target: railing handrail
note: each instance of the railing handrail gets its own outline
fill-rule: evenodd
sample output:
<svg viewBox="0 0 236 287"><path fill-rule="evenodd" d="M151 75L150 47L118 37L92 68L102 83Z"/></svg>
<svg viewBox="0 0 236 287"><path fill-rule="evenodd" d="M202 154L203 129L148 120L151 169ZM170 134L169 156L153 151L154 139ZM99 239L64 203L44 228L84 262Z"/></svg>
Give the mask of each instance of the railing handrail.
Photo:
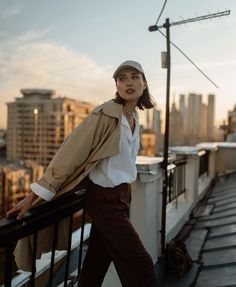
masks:
<svg viewBox="0 0 236 287"><path fill-rule="evenodd" d="M173 164L177 166L184 165L187 163L187 159L185 158L179 158L181 159L177 159L173 161Z"/></svg>
<svg viewBox="0 0 236 287"><path fill-rule="evenodd" d="M5 245L11 241L16 241L22 238L53 224L58 221L69 216L75 212L81 210L84 206L84 197L80 189L79 192L74 191L59 197L56 199L49 202L45 202L41 204L30 209L22 219L18 220L14 217L6 218L0 220L0 247Z"/></svg>

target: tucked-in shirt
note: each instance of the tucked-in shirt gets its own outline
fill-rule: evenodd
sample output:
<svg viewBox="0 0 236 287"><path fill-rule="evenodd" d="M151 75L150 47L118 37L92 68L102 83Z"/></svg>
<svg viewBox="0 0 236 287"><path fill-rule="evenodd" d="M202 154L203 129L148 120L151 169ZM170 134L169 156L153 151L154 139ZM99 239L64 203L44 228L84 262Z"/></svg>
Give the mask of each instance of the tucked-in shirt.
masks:
<svg viewBox="0 0 236 287"><path fill-rule="evenodd" d="M126 118L123 114L121 120L120 130L119 149L119 154L102 160L96 165L90 173L89 177L94 183L104 187L113 187L122 183L130 183L136 180L137 175L137 171L135 163L137 154L139 147L140 142L139 135L139 124L137 119L135 116L135 129L133 134ZM50 191L37 183L32 183L30 186L31 190L37 195L45 200L49 201L53 198L55 194Z"/></svg>
<svg viewBox="0 0 236 287"><path fill-rule="evenodd" d="M140 142L139 141L139 123L135 117L135 128L133 134L126 118L123 114L122 116L121 121L120 131L119 154L102 160L92 170L89 175L90 180L96 184L105 187L113 187L118 185L122 183L130 183L136 180L137 174L137 169L135 164L137 152L138 152Z"/></svg>

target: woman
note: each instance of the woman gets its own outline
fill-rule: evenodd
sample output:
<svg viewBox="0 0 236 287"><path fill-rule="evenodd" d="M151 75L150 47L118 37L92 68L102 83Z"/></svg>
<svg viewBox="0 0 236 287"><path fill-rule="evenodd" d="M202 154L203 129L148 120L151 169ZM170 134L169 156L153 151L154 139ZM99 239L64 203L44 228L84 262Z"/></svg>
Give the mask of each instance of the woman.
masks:
<svg viewBox="0 0 236 287"><path fill-rule="evenodd" d="M123 287L143 286L147 287L155 286L155 280L153 263L128 218L128 214L131 197L130 183L136 179L137 173L135 161L139 146L139 126L136 109L152 108L153 104L149 92L144 72L140 64L134 61L126 61L117 68L113 75L117 89L116 98L105 103L94 110L79 127L75 129L62 145L49 165L43 177L36 183L31 184L32 192L21 202L8 212L8 216L14 213L18 213L17 218L21 218L30 207L38 196L46 200L50 200L54 197L70 190L87 176L90 181L85 200L85 208L88 212L93 222L90 236L89 245L80 275L79 286L86 286L90 287L101 286L109 265L113 261Z"/></svg>

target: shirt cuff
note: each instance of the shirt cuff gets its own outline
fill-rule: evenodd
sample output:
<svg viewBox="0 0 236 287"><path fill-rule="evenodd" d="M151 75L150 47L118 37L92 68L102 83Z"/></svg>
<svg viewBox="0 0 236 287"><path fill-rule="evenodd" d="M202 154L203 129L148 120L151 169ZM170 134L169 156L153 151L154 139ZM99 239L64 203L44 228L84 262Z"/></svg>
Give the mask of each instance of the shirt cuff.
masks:
<svg viewBox="0 0 236 287"><path fill-rule="evenodd" d="M31 190L37 195L47 201L50 201L55 195L56 194L43 187L37 183L32 183L30 186Z"/></svg>

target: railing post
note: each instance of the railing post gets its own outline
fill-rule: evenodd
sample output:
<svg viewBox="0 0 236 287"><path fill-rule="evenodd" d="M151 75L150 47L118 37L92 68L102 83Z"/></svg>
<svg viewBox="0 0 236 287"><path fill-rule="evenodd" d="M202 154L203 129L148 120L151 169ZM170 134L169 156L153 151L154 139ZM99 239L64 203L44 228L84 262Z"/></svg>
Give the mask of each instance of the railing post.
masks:
<svg viewBox="0 0 236 287"><path fill-rule="evenodd" d="M81 269L82 264L83 248L83 243L84 233L85 219L86 211L84 207L82 214L82 217L81 232L80 240L79 251L78 269L78 273L77 277L79 277Z"/></svg>
<svg viewBox="0 0 236 287"><path fill-rule="evenodd" d="M38 235L36 231L33 236L33 248L32 261L32 265L31 280L30 278L31 284L30 282L31 286L32 287L36 286L35 285L35 281L36 269L36 263L37 247Z"/></svg>
<svg viewBox="0 0 236 287"><path fill-rule="evenodd" d="M58 222L56 222L54 226L53 240L52 247L51 258L49 274L49 281L48 286L50 287L52 286L54 271L54 263L55 257L56 245L58 238L57 239L58 231Z"/></svg>
<svg viewBox="0 0 236 287"><path fill-rule="evenodd" d="M7 287L11 287L12 274L12 270L13 254L13 243L10 243L6 246L5 251L5 270L4 286Z"/></svg>
<svg viewBox="0 0 236 287"><path fill-rule="evenodd" d="M68 234L69 232L68 239L67 255L66 260L65 272L64 283L64 287L68 286L67 285L67 283L69 275L70 260L71 256L71 244L72 236L73 220L73 215L74 214L70 215L69 227Z"/></svg>

